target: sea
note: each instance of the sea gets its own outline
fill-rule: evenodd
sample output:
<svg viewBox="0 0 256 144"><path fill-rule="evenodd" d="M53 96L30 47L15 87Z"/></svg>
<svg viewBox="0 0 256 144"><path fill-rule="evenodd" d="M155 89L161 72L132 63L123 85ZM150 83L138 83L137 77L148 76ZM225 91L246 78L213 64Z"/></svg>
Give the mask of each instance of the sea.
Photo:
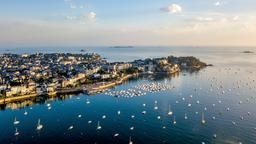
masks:
<svg viewBox="0 0 256 144"><path fill-rule="evenodd" d="M184 71L179 74L168 76L157 75L153 76L147 76L136 79L131 79L123 84L110 89L109 91L117 91L134 89L138 86L155 83L167 86L172 88L153 92L148 92L144 95L131 97L118 97L110 96L104 93L98 93L94 95L79 94L65 95L53 98L38 98L18 103L14 103L1 106L0 115L0 144L61 144L132 144L220 144L256 144L256 47L156 47L144 46L142 47L126 47L122 48L108 47L79 47L69 48L65 47L45 48L20 48L0 49L0 54L7 53L11 53L22 54L26 53L30 54L39 52L44 53L97 53L107 60L112 62L119 61L131 61L139 59L170 56L194 56L198 58L202 61L214 65L198 71L192 72ZM40 124L44 127L40 130L37 130L38 122L40 118ZM243 53L247 50L255 52L253 53ZM172 116L167 114L170 109L172 112ZM14 124L15 118L18 122L18 124ZM102 129L96 129L99 124ZM201 123L203 119L206 123ZM143 110L147 113L142 114Z"/></svg>

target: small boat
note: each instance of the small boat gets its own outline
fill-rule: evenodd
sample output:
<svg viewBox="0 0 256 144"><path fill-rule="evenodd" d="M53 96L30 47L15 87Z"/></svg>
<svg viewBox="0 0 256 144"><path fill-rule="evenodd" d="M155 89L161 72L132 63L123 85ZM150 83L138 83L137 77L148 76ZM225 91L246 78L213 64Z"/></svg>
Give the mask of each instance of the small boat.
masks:
<svg viewBox="0 0 256 144"><path fill-rule="evenodd" d="M129 139L129 144L133 144L132 139L131 141L131 136Z"/></svg>
<svg viewBox="0 0 256 144"><path fill-rule="evenodd" d="M134 129L133 125L131 128L130 126L130 130L134 130Z"/></svg>
<svg viewBox="0 0 256 144"><path fill-rule="evenodd" d="M99 130L103 128L100 126L100 122L98 120L97 126L97 130Z"/></svg>
<svg viewBox="0 0 256 144"><path fill-rule="evenodd" d="M146 114L146 111L142 111L142 114Z"/></svg>
<svg viewBox="0 0 256 144"><path fill-rule="evenodd" d="M117 133L113 135L115 136L113 137L116 137L120 135Z"/></svg>
<svg viewBox="0 0 256 144"><path fill-rule="evenodd" d="M83 116L80 114L79 113L78 118L81 118Z"/></svg>
<svg viewBox="0 0 256 144"><path fill-rule="evenodd" d="M186 121L188 118L186 112L184 118Z"/></svg>
<svg viewBox="0 0 256 144"><path fill-rule="evenodd" d="M207 123L206 122L204 118L204 113L202 113L202 117L201 122L203 124Z"/></svg>
<svg viewBox="0 0 256 144"><path fill-rule="evenodd" d="M156 104L155 102L154 110L158 110L157 102Z"/></svg>
<svg viewBox="0 0 256 144"><path fill-rule="evenodd" d="M16 129L14 135L17 136L19 135L19 132L17 128Z"/></svg>
<svg viewBox="0 0 256 144"><path fill-rule="evenodd" d="M86 104L90 104L90 102L88 98L86 101Z"/></svg>
<svg viewBox="0 0 256 144"><path fill-rule="evenodd" d="M92 122L93 121L88 121L88 124L91 124Z"/></svg>
<svg viewBox="0 0 256 144"><path fill-rule="evenodd" d="M25 110L24 115L28 115L28 112L26 111Z"/></svg>
<svg viewBox="0 0 256 144"><path fill-rule="evenodd" d="M167 114L170 115L174 114L173 113L171 110L171 106L169 104L169 110Z"/></svg>
<svg viewBox="0 0 256 144"><path fill-rule="evenodd" d="M68 130L72 130L74 127L72 124L68 129Z"/></svg>
<svg viewBox="0 0 256 144"><path fill-rule="evenodd" d="M104 115L103 114L102 119L105 119L106 117L106 115Z"/></svg>
<svg viewBox="0 0 256 144"><path fill-rule="evenodd" d="M175 115L173 119L173 124L176 125Z"/></svg>
<svg viewBox="0 0 256 144"><path fill-rule="evenodd" d="M44 126L40 123L40 119L38 119L38 123L36 128L37 130L41 130L43 127Z"/></svg>
<svg viewBox="0 0 256 144"><path fill-rule="evenodd" d="M118 111L117 114L120 115L121 113L121 111Z"/></svg>
<svg viewBox="0 0 256 144"><path fill-rule="evenodd" d="M14 125L20 124L19 123L21 122L17 120L15 116L14 123L13 121Z"/></svg>

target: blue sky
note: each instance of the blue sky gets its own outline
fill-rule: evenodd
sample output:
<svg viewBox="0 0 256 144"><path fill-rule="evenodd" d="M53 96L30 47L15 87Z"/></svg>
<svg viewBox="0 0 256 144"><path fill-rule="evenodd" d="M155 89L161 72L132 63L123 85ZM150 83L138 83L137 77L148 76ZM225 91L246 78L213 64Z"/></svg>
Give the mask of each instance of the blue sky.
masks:
<svg viewBox="0 0 256 144"><path fill-rule="evenodd" d="M103 45L107 46L112 45L184 45L202 46L204 45L215 46L256 46L256 1L254 0L128 0L124 1L118 0L25 0L1 0L0 11L0 39L1 47L48 46L96 46Z"/></svg>

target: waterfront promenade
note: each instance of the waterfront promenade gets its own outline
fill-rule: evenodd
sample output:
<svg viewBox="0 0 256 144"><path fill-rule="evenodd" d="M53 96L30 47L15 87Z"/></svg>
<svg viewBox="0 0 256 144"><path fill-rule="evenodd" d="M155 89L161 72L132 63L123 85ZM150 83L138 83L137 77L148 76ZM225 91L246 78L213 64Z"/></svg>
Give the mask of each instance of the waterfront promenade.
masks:
<svg viewBox="0 0 256 144"><path fill-rule="evenodd" d="M100 82L93 84L87 85L83 85L78 87L70 88L65 88L57 89L55 93L50 93L52 94L47 93L37 94L38 93L23 95L12 97L4 98L0 99L0 104L4 104L8 103L15 102L28 99L34 98L36 97L45 95L46 96L55 96L63 94L81 93L83 92L89 95L91 95L95 93L101 92L108 88L113 87L117 85L121 84L125 81L135 76L138 76L138 74L131 74L124 76L118 80L107 82Z"/></svg>

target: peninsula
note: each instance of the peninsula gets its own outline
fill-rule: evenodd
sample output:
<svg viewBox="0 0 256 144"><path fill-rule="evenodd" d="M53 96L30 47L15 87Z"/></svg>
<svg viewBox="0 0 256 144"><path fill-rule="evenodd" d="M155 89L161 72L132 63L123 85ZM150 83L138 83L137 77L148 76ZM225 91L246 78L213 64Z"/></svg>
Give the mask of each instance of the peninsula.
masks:
<svg viewBox="0 0 256 144"><path fill-rule="evenodd" d="M170 74L177 73L183 70L199 70L207 66L207 64L194 57L177 57L171 56L159 58L150 58L137 60L130 62L109 62L101 57L99 54L93 53L80 54L64 53L53 53L49 54L39 53L34 54L4 54L0 55L0 104L27 99L43 95L53 96L58 94L62 94L79 92L83 92L90 94L103 91L108 88L120 84L129 78L143 74L155 74L159 73Z"/></svg>

